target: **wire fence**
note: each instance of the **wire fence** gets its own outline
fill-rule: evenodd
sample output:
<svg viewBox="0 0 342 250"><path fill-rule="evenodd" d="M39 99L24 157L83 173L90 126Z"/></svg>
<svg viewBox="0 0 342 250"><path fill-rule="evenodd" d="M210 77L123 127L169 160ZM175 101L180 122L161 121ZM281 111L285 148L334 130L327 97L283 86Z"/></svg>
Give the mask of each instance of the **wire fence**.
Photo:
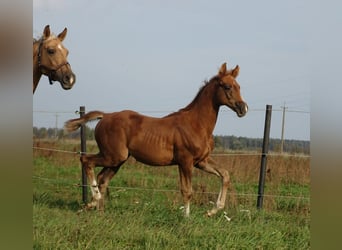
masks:
<svg viewBox="0 0 342 250"><path fill-rule="evenodd" d="M38 150L48 151L55 152L65 153L74 154L89 154L89 152L76 151L62 150L53 148L49 148L33 146L32 148ZM262 156L262 153L249 153L245 152L247 153L214 153L211 155L217 157L223 156L221 157L232 156ZM274 153L267 153L267 156L272 157L277 157L281 156L292 157L307 158L311 158L311 155L298 154L284 153L276 153L272 152Z"/></svg>
<svg viewBox="0 0 342 250"><path fill-rule="evenodd" d="M33 179L46 182L57 184L61 184L67 187L71 188L90 187L90 185L83 185L79 183L76 183L64 180L60 180L52 179L41 176L33 175ZM109 184L108 188L110 189L123 190L121 189L130 190L150 191L159 192L179 192L179 190L169 189L148 188L138 187L110 186ZM86 154L90 154L86 152L76 151L63 150L54 148L38 147L34 146L33 149L36 150L47 151L59 153L70 154L75 155ZM262 156L262 153L214 153L210 156L215 157L240 156ZM310 197L301 196L285 195L268 194L264 194L265 197L281 198L292 199L302 199L310 201ZM310 158L310 155L287 154L271 153L267 153L267 156L272 157L291 157L306 158ZM241 196L256 197L259 195L258 194L250 193L236 193L228 192L228 194L233 194L237 196ZM217 194L217 192L205 192L201 191L196 193L207 194Z"/></svg>
<svg viewBox="0 0 342 250"><path fill-rule="evenodd" d="M70 188L91 187L91 185L87 184L88 185L83 185L79 183L74 183L69 181L52 179L40 176L33 175L33 179L46 182L57 184L63 184L65 188L66 187ZM143 191L164 192L169 192L178 193L179 191L180 190L172 189L167 189L149 188L137 187L117 186L113 186L109 185L107 189L124 190L136 190ZM299 199L310 200L310 197L301 196L283 195L268 194L264 194L265 197L281 198L292 199ZM259 194L249 193L243 193L227 192L227 194L230 194L238 196L242 196L257 197L258 195ZM202 191L199 192L193 191L194 194L198 193L199 194L213 194L217 196L218 192L214 192Z"/></svg>

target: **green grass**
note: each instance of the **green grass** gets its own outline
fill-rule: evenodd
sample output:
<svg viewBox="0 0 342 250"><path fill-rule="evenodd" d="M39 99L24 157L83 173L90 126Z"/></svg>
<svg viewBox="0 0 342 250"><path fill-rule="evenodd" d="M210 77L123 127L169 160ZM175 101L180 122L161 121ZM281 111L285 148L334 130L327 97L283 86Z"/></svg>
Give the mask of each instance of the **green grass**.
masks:
<svg viewBox="0 0 342 250"><path fill-rule="evenodd" d="M181 208L182 201L178 186L178 171L176 167L162 168L147 167L133 162L124 165L110 184L110 200L106 200L106 209L103 214L93 211L77 213L82 206L80 189L79 185L81 172L78 157L72 156L61 159L57 157L47 157L35 156L34 160L33 195L33 249L310 249L310 205L307 199L290 199L285 196L309 196L309 185L284 182L278 185L271 183L265 188L280 196L265 198L265 209L260 211L255 208L255 197L237 195L237 200L235 204L228 202L224 211L211 218L205 217L205 212L212 207L211 201L216 200L220 180L213 176L195 172L193 182L195 192L191 205L190 218L184 218ZM255 193L256 183L233 183L237 193L244 192ZM230 222L225 217L225 213L230 217Z"/></svg>

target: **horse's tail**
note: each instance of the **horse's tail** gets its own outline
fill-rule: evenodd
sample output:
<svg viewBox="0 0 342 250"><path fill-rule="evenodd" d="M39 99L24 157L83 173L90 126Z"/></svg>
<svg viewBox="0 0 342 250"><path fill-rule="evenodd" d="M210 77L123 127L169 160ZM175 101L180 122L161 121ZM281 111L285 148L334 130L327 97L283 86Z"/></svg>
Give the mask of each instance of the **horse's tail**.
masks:
<svg viewBox="0 0 342 250"><path fill-rule="evenodd" d="M102 119L104 115L104 112L98 111L91 111L79 118L66 121L64 127L67 132L71 132L76 130L82 125L88 122L89 121L97 120L98 119Z"/></svg>

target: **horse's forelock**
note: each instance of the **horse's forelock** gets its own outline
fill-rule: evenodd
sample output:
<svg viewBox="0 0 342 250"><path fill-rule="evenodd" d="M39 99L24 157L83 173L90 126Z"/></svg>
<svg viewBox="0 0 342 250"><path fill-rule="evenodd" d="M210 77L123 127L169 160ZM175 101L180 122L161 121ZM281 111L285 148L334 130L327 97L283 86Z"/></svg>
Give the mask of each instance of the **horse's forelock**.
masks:
<svg viewBox="0 0 342 250"><path fill-rule="evenodd" d="M44 35L43 34L39 36L41 37L35 38L33 38L33 43L41 42L43 40L48 41L54 39L58 38L57 37L55 34L51 33L49 37L46 39L44 39Z"/></svg>

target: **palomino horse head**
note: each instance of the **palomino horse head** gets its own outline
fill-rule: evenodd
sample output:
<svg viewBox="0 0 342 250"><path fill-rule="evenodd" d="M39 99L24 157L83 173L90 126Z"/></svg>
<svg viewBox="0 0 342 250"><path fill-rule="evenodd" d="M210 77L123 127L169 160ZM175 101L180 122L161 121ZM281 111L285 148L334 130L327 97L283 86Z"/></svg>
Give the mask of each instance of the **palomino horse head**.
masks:
<svg viewBox="0 0 342 250"><path fill-rule="evenodd" d="M234 69L230 70L226 70L226 62L221 67L217 76L219 87L217 94L217 100L219 103L219 105L225 105L235 111L238 117L243 117L247 113L248 109L248 105L243 99L240 93L240 85L237 83L236 78L239 73L239 66L237 65Z"/></svg>
<svg viewBox="0 0 342 250"><path fill-rule="evenodd" d="M37 58L37 62L40 73L48 76L49 78L50 84L52 84L52 81L59 81L63 89L68 90L72 88L75 82L76 77L72 70L70 65L67 60L68 50L63 46L62 42L65 38L67 33L67 27L57 36L50 35L50 29L48 24L44 29L43 35L39 41L38 53Z"/></svg>

